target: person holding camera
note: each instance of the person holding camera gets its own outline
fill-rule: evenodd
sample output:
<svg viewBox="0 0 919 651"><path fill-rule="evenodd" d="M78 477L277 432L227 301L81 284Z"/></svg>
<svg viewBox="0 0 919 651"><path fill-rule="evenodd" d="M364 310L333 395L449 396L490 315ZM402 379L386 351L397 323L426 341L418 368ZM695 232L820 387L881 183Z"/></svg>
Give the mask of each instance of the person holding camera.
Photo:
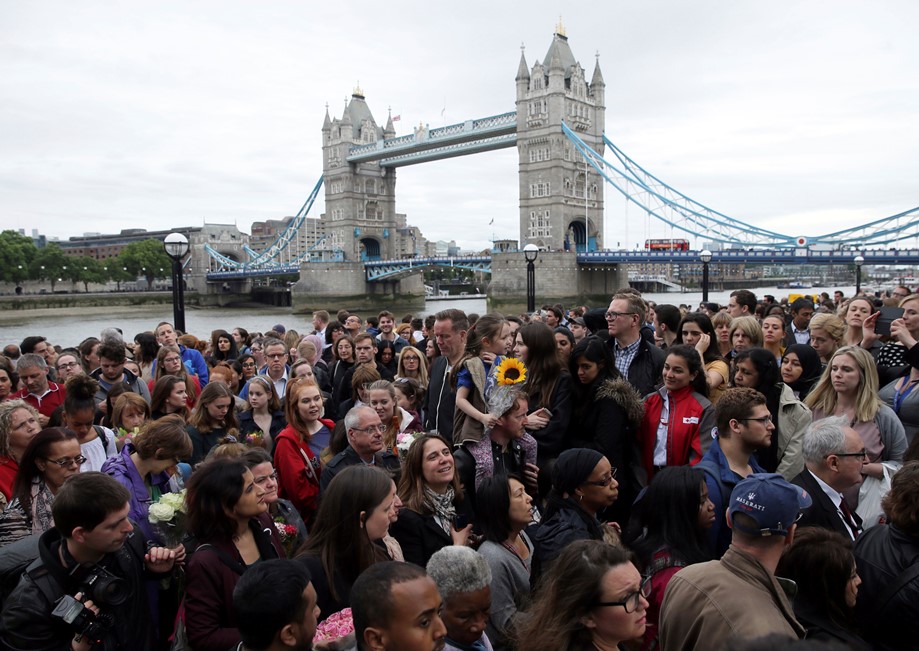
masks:
<svg viewBox="0 0 919 651"><path fill-rule="evenodd" d="M144 581L171 572L175 561L175 552L161 547L146 549L142 536L134 536L134 526L128 518L130 494L124 487L111 477L96 471L72 476L58 491L51 509L56 526L42 535L39 542L39 558L29 565L18 585L6 602L0 620L0 647L14 651L35 651L71 649L75 651L126 649L144 651L153 650L156 636L149 609Z"/></svg>

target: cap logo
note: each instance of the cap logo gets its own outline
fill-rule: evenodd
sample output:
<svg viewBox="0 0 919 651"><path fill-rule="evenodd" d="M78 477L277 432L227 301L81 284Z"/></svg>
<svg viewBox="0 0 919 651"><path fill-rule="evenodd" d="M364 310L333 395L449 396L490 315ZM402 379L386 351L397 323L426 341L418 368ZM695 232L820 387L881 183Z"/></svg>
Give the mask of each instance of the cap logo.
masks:
<svg viewBox="0 0 919 651"><path fill-rule="evenodd" d="M756 496L754 492L750 492L748 495L748 500L754 500Z"/></svg>

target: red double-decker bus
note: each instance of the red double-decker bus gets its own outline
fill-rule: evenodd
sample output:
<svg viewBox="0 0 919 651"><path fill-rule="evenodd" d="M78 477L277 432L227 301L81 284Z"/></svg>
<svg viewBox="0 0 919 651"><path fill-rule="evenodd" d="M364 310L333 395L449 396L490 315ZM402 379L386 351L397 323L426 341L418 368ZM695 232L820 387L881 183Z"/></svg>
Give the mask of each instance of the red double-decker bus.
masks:
<svg viewBox="0 0 919 651"><path fill-rule="evenodd" d="M688 240L682 239L648 239L645 243L645 250L671 250L688 251L690 248Z"/></svg>

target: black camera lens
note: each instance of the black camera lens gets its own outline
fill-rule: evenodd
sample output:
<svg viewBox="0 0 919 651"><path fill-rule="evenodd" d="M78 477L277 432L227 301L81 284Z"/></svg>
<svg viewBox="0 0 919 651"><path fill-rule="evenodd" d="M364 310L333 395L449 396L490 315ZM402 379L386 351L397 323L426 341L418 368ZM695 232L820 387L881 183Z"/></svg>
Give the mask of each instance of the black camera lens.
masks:
<svg viewBox="0 0 919 651"><path fill-rule="evenodd" d="M129 584L124 580L112 574L97 565L86 579L84 592L96 605L111 606L117 606L125 602L131 595Z"/></svg>

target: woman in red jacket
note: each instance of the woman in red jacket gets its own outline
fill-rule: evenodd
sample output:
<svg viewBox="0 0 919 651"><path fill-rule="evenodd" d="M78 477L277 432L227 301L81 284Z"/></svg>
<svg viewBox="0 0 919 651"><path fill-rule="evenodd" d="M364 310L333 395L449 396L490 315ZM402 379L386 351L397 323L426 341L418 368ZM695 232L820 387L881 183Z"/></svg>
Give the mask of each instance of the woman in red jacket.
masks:
<svg viewBox="0 0 919 651"><path fill-rule="evenodd" d="M316 443L313 439L329 432L328 426L320 420L323 412L322 395L314 379L305 377L288 380L284 410L289 425L279 433L275 440L274 457L274 466L278 474L280 496L290 501L299 512L309 528L318 507L321 465Z"/></svg>
<svg viewBox="0 0 919 651"><path fill-rule="evenodd" d="M677 345L667 349L667 356L662 373L663 385L645 398L645 413L638 435L643 465L650 481L656 471L668 466L695 465L710 446L715 425L714 409L707 397L708 389L704 369L698 352L690 345Z"/></svg>

